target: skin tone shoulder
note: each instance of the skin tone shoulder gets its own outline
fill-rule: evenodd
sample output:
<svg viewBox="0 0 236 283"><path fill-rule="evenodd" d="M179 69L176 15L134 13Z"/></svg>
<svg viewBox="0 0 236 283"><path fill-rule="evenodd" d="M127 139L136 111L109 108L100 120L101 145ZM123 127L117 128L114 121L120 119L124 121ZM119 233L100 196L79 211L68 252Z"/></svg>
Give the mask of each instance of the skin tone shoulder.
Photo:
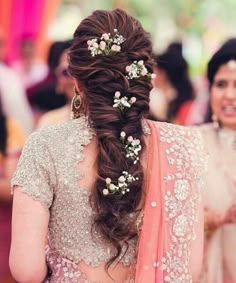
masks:
<svg viewBox="0 0 236 283"><path fill-rule="evenodd" d="M47 269L45 255L45 248L47 236L49 217L49 211L44 208L40 203L34 200L26 194L22 192L20 187L14 187L14 202L12 216L12 221L14 224L12 227L12 242L9 262L12 275L21 283L36 283L43 282L47 273ZM25 247L31 252L25 252Z"/></svg>

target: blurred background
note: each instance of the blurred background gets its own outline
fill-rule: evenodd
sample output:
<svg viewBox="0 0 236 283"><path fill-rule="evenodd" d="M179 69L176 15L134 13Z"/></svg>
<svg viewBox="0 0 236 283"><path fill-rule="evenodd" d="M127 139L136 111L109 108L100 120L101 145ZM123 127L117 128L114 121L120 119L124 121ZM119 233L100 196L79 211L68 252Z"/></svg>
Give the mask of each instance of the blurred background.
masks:
<svg viewBox="0 0 236 283"><path fill-rule="evenodd" d="M145 28L152 34L155 51L162 51L172 41L177 39L183 42L183 52L190 65L191 70L194 74L201 72L209 56L219 45L225 39L236 34L235 24L236 20L234 13L236 9L236 1L232 0L215 1L213 0L173 0L169 1L163 0L89 0L0 0L0 27L3 31L6 38L6 58L9 62L17 57L17 45L22 36L29 35L35 38L36 42L37 54L45 59L49 43L55 40L61 40L70 38L75 28L81 20L95 9L110 9L118 7L126 10L140 20Z"/></svg>
<svg viewBox="0 0 236 283"><path fill-rule="evenodd" d="M195 97L207 100L208 87L205 78L206 64L210 57L226 39L236 36L236 19L234 15L236 8L236 0L217 1L213 0L143 0L62 0L0 0L0 60L17 72L21 80L34 115L34 126L43 112L62 106L67 98L58 97L55 93L55 98L49 106L49 98L53 96L45 93L35 94L34 88L32 93L31 88L39 82L43 82L48 74L48 70L53 64L52 73L58 62L50 54L50 48L55 42L68 40L72 38L73 32L82 19L87 16L95 9L112 9L120 7L139 19L146 30L150 32L153 41L154 53L159 54L165 52L170 44L177 42L181 44L181 54L187 63L188 72L194 87ZM43 96L48 98L42 102L38 102ZM198 119L194 123L198 123Z"/></svg>
<svg viewBox="0 0 236 283"><path fill-rule="evenodd" d="M5 65L5 69L0 72L0 87L4 114L24 122L27 135L38 125L38 121L42 115L49 110L59 108L68 102L68 95L64 95L65 89L59 84L64 74L55 77L61 52L64 48L61 43L71 39L75 29L83 18L87 16L95 9L107 9L122 8L140 20L145 29L150 32L153 42L154 53L161 56L171 44L178 43L178 58L173 70L164 70L168 75L170 80L182 67L183 77L187 72L193 86L194 97L200 107L196 109L193 120L177 122L181 124L195 124L203 122L204 108L208 99L208 86L205 76L207 62L211 56L225 40L236 35L236 19L233 13L236 9L236 0L217 1L213 0L143 0L45 0L0 0L0 62ZM4 82L12 80L7 72L6 67L14 71L20 80L25 94L20 95L19 87L10 100L9 94L4 94ZM18 103L14 98L21 96L21 106L23 95L27 101L23 104L29 104L28 110L21 110L22 114L31 111L33 121L30 126L29 118L16 116L19 110L13 110L13 104ZM164 60L173 62L172 56L168 50L168 54L163 56ZM182 100L192 100L193 95L189 93ZM153 103L160 105L161 111L165 108L158 99ZM9 82L5 87L7 93L12 87ZM175 121L173 117L168 119L165 112L164 120ZM153 94L151 98L158 98L160 94ZM163 117L157 110L157 117ZM179 92L184 93L187 91L183 88ZM51 86L45 88L45 82ZM167 100L173 100L172 94ZM176 88L175 82L170 83ZM171 106L168 111L174 111ZM23 106L17 108L26 109ZM179 79L175 76L174 81ZM162 78L159 71L158 76ZM58 92L64 94L59 96Z"/></svg>

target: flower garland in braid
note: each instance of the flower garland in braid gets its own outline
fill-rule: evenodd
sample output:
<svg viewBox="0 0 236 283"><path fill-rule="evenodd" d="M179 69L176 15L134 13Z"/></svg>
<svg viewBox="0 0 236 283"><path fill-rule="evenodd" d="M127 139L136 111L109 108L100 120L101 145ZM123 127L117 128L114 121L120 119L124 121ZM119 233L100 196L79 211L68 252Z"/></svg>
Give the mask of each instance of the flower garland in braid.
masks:
<svg viewBox="0 0 236 283"><path fill-rule="evenodd" d="M115 35L113 38L110 33L103 33L100 39L95 38L87 41L88 49L93 57L99 55L114 55L119 52L121 52L121 45L126 39L121 35L119 33L117 29L114 29ZM123 171L117 181L113 181L108 176L105 180L105 186L102 192L104 196L107 196L115 194L120 194L124 195L130 191L129 186L132 182L139 180L139 178L131 175L128 171ZM126 134L123 130L120 134L120 141L124 146L126 153L126 158L133 160L133 164L139 163L139 154L142 148L140 140L132 136L126 137ZM143 60L136 60L126 67L124 71L128 80L143 78L150 80L155 78L155 74L149 72L145 66ZM115 91L113 99L113 107L118 108L122 112L126 111L131 108L136 101L136 97L131 97L130 99L126 96L122 95L119 91Z"/></svg>

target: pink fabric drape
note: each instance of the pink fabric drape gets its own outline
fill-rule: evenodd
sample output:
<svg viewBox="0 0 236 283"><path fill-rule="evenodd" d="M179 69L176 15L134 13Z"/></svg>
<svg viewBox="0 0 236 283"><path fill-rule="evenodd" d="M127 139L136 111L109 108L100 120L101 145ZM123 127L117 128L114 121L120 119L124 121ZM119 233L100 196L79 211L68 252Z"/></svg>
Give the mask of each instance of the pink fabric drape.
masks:
<svg viewBox="0 0 236 283"><path fill-rule="evenodd" d="M6 51L7 61L11 62L17 58L18 48L17 48L19 41L22 36L30 36L34 38L37 42L37 55L45 58L45 48L47 49L48 45L47 40L47 34L48 28L52 20L56 15L57 10L60 4L60 0L55 0L51 1L41 0L0 0L0 27L3 31L5 35L6 45Z"/></svg>
<svg viewBox="0 0 236 283"><path fill-rule="evenodd" d="M11 32L10 41L9 60L11 61L17 58L17 53L18 51L16 47L18 45L19 41L22 36L30 36L34 38L37 38L38 33L42 17L44 5L45 0L34 0L33 2L30 0L12 0L12 5L11 24L10 28Z"/></svg>
<svg viewBox="0 0 236 283"><path fill-rule="evenodd" d="M136 283L148 282L153 283L162 281L156 281L162 279L162 271L158 274L153 272L158 253L163 249L163 242L161 230L163 229L163 212L160 208L161 199L162 197L161 193L157 193L160 188L161 178L160 174L158 158L160 155L158 144L158 138L156 134L156 130L150 122L150 126L152 134L149 141L148 152L148 174L146 182L146 187L148 191L147 196L145 208L143 226L142 231L139 242L139 248L138 261L136 267L137 271L136 278ZM151 188L151 184L156 184L155 188ZM152 158L155 156L157 158ZM144 245L145 249L143 250Z"/></svg>
<svg viewBox="0 0 236 283"><path fill-rule="evenodd" d="M47 51L50 44L50 40L47 36L47 31L52 21L55 17L61 2L61 0L54 0L49 2L44 0L44 5L42 17L40 25L38 32L37 43L37 53L40 58L46 58L47 56Z"/></svg>
<svg viewBox="0 0 236 283"><path fill-rule="evenodd" d="M198 152L193 150L198 142L197 137L188 130L181 127L165 126L157 123L149 122L152 134L149 139L148 154L148 173L146 186L147 192L143 223L139 244L135 283L157 283L172 282L189 283L196 279L201 269L203 248L203 229L202 208L199 191L197 174L203 170ZM192 160L190 163L187 151L192 152L191 156Z"/></svg>
<svg viewBox="0 0 236 283"><path fill-rule="evenodd" d="M10 32L10 21L12 5L11 1L0 0L0 36L3 36L3 40L6 41L6 50L8 50L9 43L8 40Z"/></svg>

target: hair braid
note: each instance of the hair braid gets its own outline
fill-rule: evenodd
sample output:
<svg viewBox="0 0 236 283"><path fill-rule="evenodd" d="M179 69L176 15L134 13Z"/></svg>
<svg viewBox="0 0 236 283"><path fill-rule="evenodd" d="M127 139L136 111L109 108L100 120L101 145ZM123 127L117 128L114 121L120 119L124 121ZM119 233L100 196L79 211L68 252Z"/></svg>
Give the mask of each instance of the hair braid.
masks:
<svg viewBox="0 0 236 283"><path fill-rule="evenodd" d="M88 108L88 114L96 133L98 144L97 170L98 176L92 196L92 200L97 212L95 223L100 229L103 234L117 248L117 255L108 262L108 266L121 255L122 248L125 244L128 249L128 241L137 236L137 231L135 221L131 219L127 222L127 215L131 213L136 212L140 209L140 204L143 197L143 181L144 175L142 166L140 162L135 163L131 159L126 157L126 151L120 139L120 135L121 131L125 131L126 135L139 139L143 149L145 145L144 142L142 126L142 119L148 113L149 107L149 93L152 87L150 80L143 78L135 80L128 80L125 74L125 67L135 60L143 60L148 71L152 71L152 60L151 56L152 50L149 34L144 31L139 23L133 18L127 15L124 11L117 9L113 11L95 11L92 15L81 22L74 35L74 41L69 53L69 69L71 73L76 79L85 94L86 103ZM87 41L93 38L100 38L102 34L110 32L112 34L115 27L126 40L122 43L122 50L118 54L105 56L99 55L94 57L89 53L88 48ZM106 185L105 181L108 176L115 183L121 175L122 171L126 171L137 178L135 181L129 184L130 191L124 195L115 193L107 196L103 196L103 190ZM113 107L113 98L116 91L129 98L135 97L136 101L130 108L123 112L119 109Z"/></svg>

